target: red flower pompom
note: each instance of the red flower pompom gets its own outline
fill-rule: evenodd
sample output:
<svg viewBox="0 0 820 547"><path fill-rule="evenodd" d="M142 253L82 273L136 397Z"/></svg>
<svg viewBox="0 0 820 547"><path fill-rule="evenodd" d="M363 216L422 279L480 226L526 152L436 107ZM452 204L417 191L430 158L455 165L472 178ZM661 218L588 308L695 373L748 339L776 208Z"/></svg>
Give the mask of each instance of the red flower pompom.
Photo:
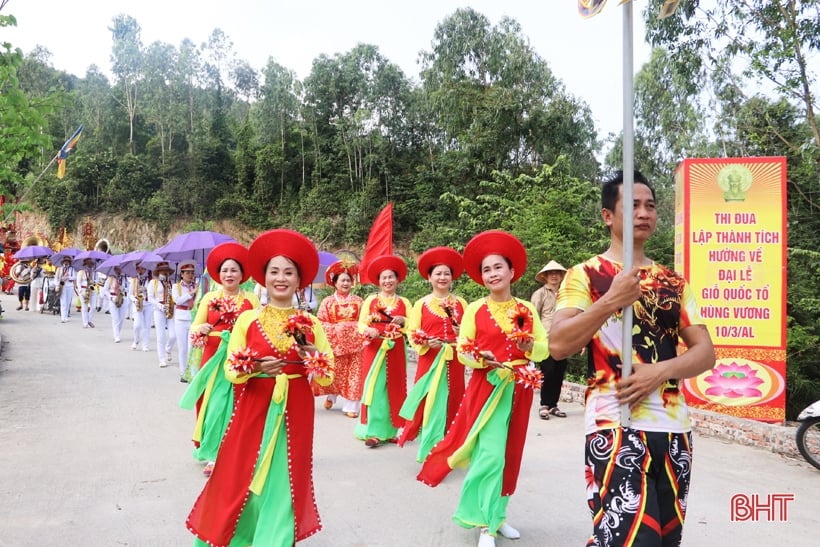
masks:
<svg viewBox="0 0 820 547"><path fill-rule="evenodd" d="M313 322L309 315L301 311L297 311L288 317L287 323L283 330L284 333L293 337L299 345L306 345L306 334L312 330Z"/></svg>
<svg viewBox="0 0 820 547"><path fill-rule="evenodd" d="M217 298L212 298L209 302L208 307L209 311L213 311L218 313L222 313L225 305L225 299L221 297Z"/></svg>
<svg viewBox="0 0 820 547"><path fill-rule="evenodd" d="M386 307L379 303L376 308L376 312L375 315L385 318L381 321L392 321L392 316L388 312Z"/></svg>
<svg viewBox="0 0 820 547"><path fill-rule="evenodd" d="M424 345L428 343L431 337L427 333L421 329L416 329L411 334L411 340L414 344L419 345Z"/></svg>
<svg viewBox="0 0 820 547"><path fill-rule="evenodd" d="M389 323L385 328L383 334L384 338L391 339L396 339L401 338L403 334L399 325L395 323Z"/></svg>
<svg viewBox="0 0 820 547"><path fill-rule="evenodd" d="M515 366L513 370L515 382L520 384L527 389L540 389L543 379L543 374L541 370L531 364L526 366Z"/></svg>
<svg viewBox="0 0 820 547"><path fill-rule="evenodd" d="M532 339L533 323L533 315L529 308L521 302L516 302L515 308L508 314L512 324L512 331L508 334L508 338L514 342L526 342Z"/></svg>
<svg viewBox="0 0 820 547"><path fill-rule="evenodd" d="M456 306L457 302L453 297L448 297L441 302L441 306L446 315L450 319L453 326L459 326L458 310Z"/></svg>
<svg viewBox="0 0 820 547"><path fill-rule="evenodd" d="M326 354L318 351L313 353L308 353L303 359L305 368L308 375L311 375L315 377L330 377L331 365Z"/></svg>
<svg viewBox="0 0 820 547"><path fill-rule="evenodd" d="M189 337L192 347L197 348L202 348L206 345L207 341L208 335L203 333L199 331L191 332Z"/></svg>
<svg viewBox="0 0 820 547"><path fill-rule="evenodd" d="M506 337L514 342L528 342L533 338L531 333L520 329L518 327L514 327L512 331Z"/></svg>
<svg viewBox="0 0 820 547"><path fill-rule="evenodd" d="M250 348L246 347L246 348L235 351L231 354L228 360L231 369L242 374L250 374L256 371L256 360L259 356L258 352Z"/></svg>
<svg viewBox="0 0 820 547"><path fill-rule="evenodd" d="M476 361L480 362L483 358L483 356L473 340L468 338L458 347L458 352L467 356L471 358Z"/></svg>
<svg viewBox="0 0 820 547"><path fill-rule="evenodd" d="M226 296L222 296L224 297L212 299L209 303L209 310L219 313L220 315L219 319L215 322L215 325L220 322L224 322L232 327L239 315L239 310L235 301L232 297Z"/></svg>

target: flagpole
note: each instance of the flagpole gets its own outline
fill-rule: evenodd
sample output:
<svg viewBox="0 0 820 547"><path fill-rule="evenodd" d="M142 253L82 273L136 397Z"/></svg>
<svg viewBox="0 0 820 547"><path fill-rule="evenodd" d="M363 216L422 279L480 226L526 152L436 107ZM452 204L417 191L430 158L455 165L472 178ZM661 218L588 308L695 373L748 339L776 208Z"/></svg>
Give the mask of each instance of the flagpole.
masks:
<svg viewBox="0 0 820 547"><path fill-rule="evenodd" d="M634 167L634 110L633 27L633 1L627 1L623 6L623 197L622 201L623 223L623 270L628 271L633 267L634 247L633 203ZM630 304L623 309L622 354L622 379L628 378L632 371L632 338L633 308ZM621 425L628 428L631 424L631 413L628 404L621 404Z"/></svg>
<svg viewBox="0 0 820 547"><path fill-rule="evenodd" d="M24 193L14 205L9 213L7 217L5 217L4 224L7 223L11 216L17 209L19 204L23 202L31 190L34 186L43 176L53 163L57 160L59 156L59 151L35 179Z"/></svg>

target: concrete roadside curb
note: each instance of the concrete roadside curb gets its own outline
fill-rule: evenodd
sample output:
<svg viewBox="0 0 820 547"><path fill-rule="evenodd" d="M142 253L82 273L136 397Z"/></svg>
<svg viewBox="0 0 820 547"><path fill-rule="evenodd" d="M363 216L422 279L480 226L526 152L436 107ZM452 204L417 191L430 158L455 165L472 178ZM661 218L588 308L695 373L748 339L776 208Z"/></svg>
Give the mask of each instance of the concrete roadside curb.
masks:
<svg viewBox="0 0 820 547"><path fill-rule="evenodd" d="M770 424L742 418L735 417L714 412L690 408L690 416L693 429L697 434L720 438L733 444L758 448L791 458L802 460L795 441L797 425L789 422L782 424ZM562 400L583 405L585 386L568 382L564 382L561 396Z"/></svg>

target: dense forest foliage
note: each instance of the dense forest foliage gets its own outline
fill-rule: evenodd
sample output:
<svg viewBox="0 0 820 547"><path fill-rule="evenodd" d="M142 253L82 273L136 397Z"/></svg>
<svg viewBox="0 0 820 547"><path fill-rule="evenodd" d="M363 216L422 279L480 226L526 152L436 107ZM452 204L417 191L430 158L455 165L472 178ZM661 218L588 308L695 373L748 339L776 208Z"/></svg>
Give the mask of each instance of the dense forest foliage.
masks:
<svg viewBox="0 0 820 547"><path fill-rule="evenodd" d="M434 245L462 246L475 232L497 227L515 232L530 249L530 270L516 290L525 298L535 289L534 272L550 258L569 265L604 249L608 238L600 222L597 181L622 162L620 136L598 137L588 106L569 92L532 47L516 21L505 17L494 25L483 15L469 8L456 10L433 30L430 50L422 52L418 78L406 75L373 45L361 44L346 52L320 55L303 81L272 57L261 70L235 56L230 37L216 28L205 43L142 43L140 23L126 14L111 21L111 79L93 64L82 77L54 68L44 47L24 53L5 42L0 50L0 190L45 212L53 229L72 227L86 214L108 212L139 218L166 229L181 216L199 227L216 218L231 218L255 230L285 225L304 232L325 249L362 247L374 215L390 200L394 203L395 237L402 249L417 252ZM820 393L818 268L820 264L820 135L816 113L820 0L727 0L682 2L674 17L657 19L659 0L646 1L647 38L655 49L635 78L636 166L657 184L661 220L649 254L663 263L673 263L673 170L685 157L784 156L788 159L789 286L788 305L789 416ZM33 181L80 123L86 125L79 149L71 156L66 178L32 186ZM405 284L408 297L422 294L423 285L416 275ZM463 280L459 290L468 297L481 291ZM0 27L17 24L12 15L0 15Z"/></svg>

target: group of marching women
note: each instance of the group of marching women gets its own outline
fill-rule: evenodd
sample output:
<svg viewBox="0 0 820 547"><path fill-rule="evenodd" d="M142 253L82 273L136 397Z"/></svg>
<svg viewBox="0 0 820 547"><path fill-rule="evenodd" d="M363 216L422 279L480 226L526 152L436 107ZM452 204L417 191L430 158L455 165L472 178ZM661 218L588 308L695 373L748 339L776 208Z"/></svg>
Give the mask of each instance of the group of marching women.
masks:
<svg viewBox="0 0 820 547"><path fill-rule="evenodd" d="M324 408L331 409L340 395L344 414L357 420L353 433L368 447L418 440L419 481L436 487L454 467L469 463L454 521L465 528L479 528L479 547L494 546L496 534L515 539L520 533L506 522L507 504L516 487L537 374L531 364L547 357L547 335L531 303L512 297L511 286L526 270L526 251L519 240L504 231L487 231L473 237L461 253L446 247L431 248L418 258L419 273L431 283L432 292L413 304L396 292L408 271L403 259L391 255L375 258L366 265L366 276L378 285L378 292L363 300L352 293L358 272L357 265L340 261L328 268L325 275L334 292L322 301L316 317L294 305L294 294L311 283L319 269L318 251L308 238L293 230L277 229L260 234L247 248L235 243L218 245L208 257L208 271L221 287L204 297L191 330L191 344L203 348L202 365L179 404L196 410L195 458L213 463L210 476L186 520L187 528L196 536L195 545L288 546L321 530L312 477L315 396L325 396ZM464 272L489 290L487 296L470 304L451 293L451 283ZM407 340L419 355L414 385L407 393ZM257 297L238 288L249 277L265 288L266 304L259 307ZM472 370L465 386L465 366Z"/></svg>

